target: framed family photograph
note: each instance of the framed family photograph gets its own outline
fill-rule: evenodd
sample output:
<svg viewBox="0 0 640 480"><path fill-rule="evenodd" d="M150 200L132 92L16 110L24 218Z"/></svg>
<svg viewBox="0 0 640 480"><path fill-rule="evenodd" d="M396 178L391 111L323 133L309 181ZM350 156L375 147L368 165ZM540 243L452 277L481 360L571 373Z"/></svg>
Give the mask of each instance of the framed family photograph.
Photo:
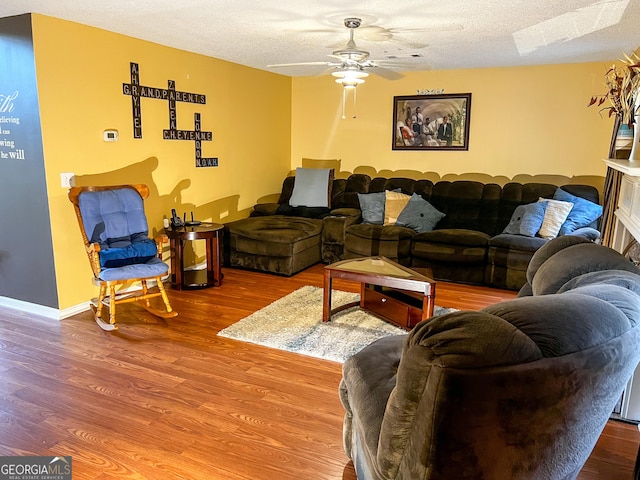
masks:
<svg viewBox="0 0 640 480"><path fill-rule="evenodd" d="M410 96L394 96L393 105L393 127L392 150L468 150L470 122L471 93L457 94L418 95Z"/></svg>

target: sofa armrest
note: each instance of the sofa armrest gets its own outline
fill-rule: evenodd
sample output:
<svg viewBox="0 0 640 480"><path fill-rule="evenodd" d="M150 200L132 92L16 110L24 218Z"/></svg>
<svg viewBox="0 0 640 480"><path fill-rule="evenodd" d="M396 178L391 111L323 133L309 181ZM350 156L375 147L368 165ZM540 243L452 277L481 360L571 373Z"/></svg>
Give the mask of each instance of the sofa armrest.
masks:
<svg viewBox="0 0 640 480"><path fill-rule="evenodd" d="M570 233L570 235L582 237L594 242L596 242L600 239L601 235L599 231L593 228L589 227L582 227Z"/></svg>
<svg viewBox="0 0 640 480"><path fill-rule="evenodd" d="M322 261L325 263L333 263L342 259L344 251L344 246L346 230L350 225L360 222L362 218L360 210L353 208L339 208L331 211L330 215L322 219Z"/></svg>
<svg viewBox="0 0 640 480"><path fill-rule="evenodd" d="M263 203L254 205L253 210L249 216L262 216L275 215L279 206L281 206L277 203Z"/></svg>

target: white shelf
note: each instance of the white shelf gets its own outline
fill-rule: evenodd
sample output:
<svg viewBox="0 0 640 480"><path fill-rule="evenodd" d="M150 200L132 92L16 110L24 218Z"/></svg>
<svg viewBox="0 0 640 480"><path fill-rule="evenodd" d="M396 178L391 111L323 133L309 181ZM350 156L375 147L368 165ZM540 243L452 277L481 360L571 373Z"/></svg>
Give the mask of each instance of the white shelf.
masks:
<svg viewBox="0 0 640 480"><path fill-rule="evenodd" d="M631 176L640 177L640 161L628 160L604 159L604 163L608 166L614 169L622 172Z"/></svg>

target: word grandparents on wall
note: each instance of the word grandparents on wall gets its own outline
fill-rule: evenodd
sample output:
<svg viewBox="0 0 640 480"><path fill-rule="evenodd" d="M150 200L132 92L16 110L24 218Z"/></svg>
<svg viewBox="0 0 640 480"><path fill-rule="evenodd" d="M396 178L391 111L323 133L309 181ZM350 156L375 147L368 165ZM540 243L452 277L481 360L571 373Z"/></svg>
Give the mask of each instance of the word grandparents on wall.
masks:
<svg viewBox="0 0 640 480"><path fill-rule="evenodd" d="M168 89L140 85L140 70L138 64L130 62L130 83L123 83L123 94L132 96L133 125L134 138L142 138L142 123L141 98L149 98L168 102L169 116L169 128L163 130L163 140L186 140L195 142L195 167L209 167L218 166L218 158L208 158L202 157L202 141L213 141L213 132L201 131L201 116L199 112L194 113L194 130L178 130L177 125L176 102L182 102L200 104L206 104L206 96L202 94L176 91L176 84L174 80L168 80Z"/></svg>

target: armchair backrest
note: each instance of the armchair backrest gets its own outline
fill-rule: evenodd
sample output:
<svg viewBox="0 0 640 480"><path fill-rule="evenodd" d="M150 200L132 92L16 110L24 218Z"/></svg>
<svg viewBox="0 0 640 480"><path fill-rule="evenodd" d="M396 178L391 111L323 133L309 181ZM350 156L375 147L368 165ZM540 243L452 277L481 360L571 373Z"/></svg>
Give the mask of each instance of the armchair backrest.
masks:
<svg viewBox="0 0 640 480"><path fill-rule="evenodd" d="M397 380L386 407L376 445L377 463L383 478L575 478L589 455L640 358L640 270L611 249L590 243L568 244L560 238L550 242L554 251L538 268L532 281L541 280L532 296L502 302L477 312L455 312L420 323L409 333L397 371Z"/></svg>

